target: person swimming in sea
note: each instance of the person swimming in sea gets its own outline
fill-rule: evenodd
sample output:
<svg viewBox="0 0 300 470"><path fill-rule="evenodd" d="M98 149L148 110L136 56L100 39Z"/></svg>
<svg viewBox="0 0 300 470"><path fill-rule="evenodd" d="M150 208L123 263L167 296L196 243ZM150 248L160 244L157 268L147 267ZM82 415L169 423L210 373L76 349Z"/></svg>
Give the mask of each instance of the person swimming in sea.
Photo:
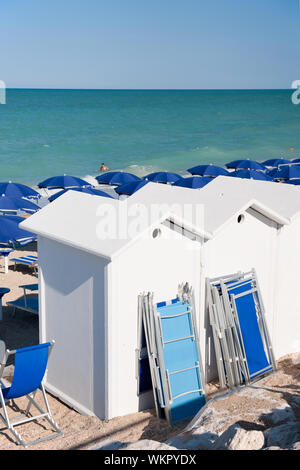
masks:
<svg viewBox="0 0 300 470"><path fill-rule="evenodd" d="M105 165L103 162L100 169L101 172L105 172L109 170L110 169L106 166Z"/></svg>

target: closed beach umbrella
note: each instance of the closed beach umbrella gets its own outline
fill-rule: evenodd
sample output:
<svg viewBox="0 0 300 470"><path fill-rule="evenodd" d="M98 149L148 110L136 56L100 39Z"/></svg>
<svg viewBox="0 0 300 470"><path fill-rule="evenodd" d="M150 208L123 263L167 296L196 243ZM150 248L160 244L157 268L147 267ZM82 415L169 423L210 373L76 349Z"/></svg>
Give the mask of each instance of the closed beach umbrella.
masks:
<svg viewBox="0 0 300 470"><path fill-rule="evenodd" d="M147 175L142 179L154 182L166 184L172 184L181 179L183 177L175 173L164 171L160 172L155 172Z"/></svg>
<svg viewBox="0 0 300 470"><path fill-rule="evenodd" d="M277 170L272 173L273 178L278 179L289 180L295 178L300 178L300 166L299 164L296 164L292 165L288 165L279 167ZM270 174L270 173L271 172L267 173Z"/></svg>
<svg viewBox="0 0 300 470"><path fill-rule="evenodd" d="M229 176L229 172L225 169L219 166L213 165L214 164L211 164L207 165L199 165L189 169L187 171L193 175L198 175L210 177L216 177L221 175L225 176Z"/></svg>
<svg viewBox="0 0 300 470"><path fill-rule="evenodd" d="M137 176L131 173L119 171L115 171L117 172L107 172L102 175L96 177L96 181L97 180L99 184L105 184L118 186L135 181L139 181L142 179Z"/></svg>
<svg viewBox="0 0 300 470"><path fill-rule="evenodd" d="M29 186L18 183L14 183L10 181L8 182L0 182L0 194L3 195L10 197L27 198L39 198L41 197L39 193L30 187Z"/></svg>
<svg viewBox="0 0 300 470"><path fill-rule="evenodd" d="M291 161L286 159L281 158L277 159L279 158L275 159L270 159L263 162L263 166L264 165L268 167L276 168L280 165L285 164L291 164Z"/></svg>
<svg viewBox="0 0 300 470"><path fill-rule="evenodd" d="M120 195L126 195L130 196L139 190L147 184L149 183L149 182L145 180L141 180L139 181L135 181L122 185L115 189L116 193Z"/></svg>
<svg viewBox="0 0 300 470"><path fill-rule="evenodd" d="M229 174L233 177L248 179L260 180L269 181L273 181L272 177L266 174L261 171L251 170L246 170L237 170Z"/></svg>
<svg viewBox="0 0 300 470"><path fill-rule="evenodd" d="M203 187L212 181L215 178L209 177L191 176L193 177L187 177L180 180L174 183L173 186L183 187L188 188L195 189L199 189Z"/></svg>
<svg viewBox="0 0 300 470"><path fill-rule="evenodd" d="M40 188L57 189L67 189L77 187L89 187L92 185L82 179L77 177L66 175L62 175L64 176L59 176L51 177L38 184L39 189Z"/></svg>
<svg viewBox="0 0 300 470"><path fill-rule="evenodd" d="M33 234L20 228L19 229L19 225L25 218L14 216L0 215L0 244L3 245L15 246L16 245L24 245L33 241L37 239L36 235Z"/></svg>
<svg viewBox="0 0 300 470"><path fill-rule="evenodd" d="M226 164L226 168L233 169L243 169L256 170L265 171L266 167L262 164L258 162L252 160L246 159L242 160L236 160Z"/></svg>
<svg viewBox="0 0 300 470"><path fill-rule="evenodd" d="M113 197L103 191L98 190L91 187L86 187L88 188L75 188L65 189L56 193L48 198L49 202L51 202L58 198L62 195L69 191L83 192L83 193L100 196L105 197L111 198Z"/></svg>
<svg viewBox="0 0 300 470"><path fill-rule="evenodd" d="M264 174L269 176L274 179L276 179L276 175L278 174L279 168L273 168L271 169L266 171Z"/></svg>
<svg viewBox="0 0 300 470"><path fill-rule="evenodd" d="M26 212L32 213L37 212L40 208L39 206L28 200L23 198L15 197L10 197L3 195L0 198L0 212L4 213L15 212L20 210Z"/></svg>
<svg viewBox="0 0 300 470"><path fill-rule="evenodd" d="M284 181L285 184L298 185L300 185L300 178L295 178L297 179L293 179Z"/></svg>

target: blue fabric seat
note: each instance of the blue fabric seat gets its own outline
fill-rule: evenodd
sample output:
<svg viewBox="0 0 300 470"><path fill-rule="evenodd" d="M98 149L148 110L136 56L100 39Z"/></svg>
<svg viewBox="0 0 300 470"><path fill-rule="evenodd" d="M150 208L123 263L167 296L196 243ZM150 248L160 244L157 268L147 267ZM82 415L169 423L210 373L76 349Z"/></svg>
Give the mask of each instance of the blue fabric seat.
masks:
<svg viewBox="0 0 300 470"><path fill-rule="evenodd" d="M272 370L273 366L271 359L268 355L263 340L264 335L262 333L258 320L257 309L257 305L260 306L259 299L254 285L252 279L245 282L239 282L228 287L228 292L234 301L236 311L238 318L240 332L247 361L249 374L249 378L253 379Z"/></svg>
<svg viewBox="0 0 300 470"><path fill-rule="evenodd" d="M170 422L174 423L194 416L206 402L205 394L202 383L200 371L200 353L197 346L197 340L192 319L191 305L182 301L178 301L167 305L158 304L157 311L161 327L162 355L168 383L169 394L168 415Z"/></svg>

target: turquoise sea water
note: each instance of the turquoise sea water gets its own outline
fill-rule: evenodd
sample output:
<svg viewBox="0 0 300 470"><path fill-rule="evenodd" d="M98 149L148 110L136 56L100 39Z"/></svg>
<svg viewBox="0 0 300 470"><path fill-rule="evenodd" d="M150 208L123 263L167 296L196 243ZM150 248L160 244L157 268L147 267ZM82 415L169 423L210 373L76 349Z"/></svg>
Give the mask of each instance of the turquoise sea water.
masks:
<svg viewBox="0 0 300 470"><path fill-rule="evenodd" d="M140 176L159 169L181 172L194 165L202 163L224 164L232 159L247 158L261 160L278 157L300 157L300 107L291 103L291 90L246 91L138 91L7 90L7 105L0 105L0 181L11 180L35 185L46 177L67 173L83 177L87 175L96 176L102 161L112 169L121 169L134 172ZM289 153L291 146L295 150Z"/></svg>

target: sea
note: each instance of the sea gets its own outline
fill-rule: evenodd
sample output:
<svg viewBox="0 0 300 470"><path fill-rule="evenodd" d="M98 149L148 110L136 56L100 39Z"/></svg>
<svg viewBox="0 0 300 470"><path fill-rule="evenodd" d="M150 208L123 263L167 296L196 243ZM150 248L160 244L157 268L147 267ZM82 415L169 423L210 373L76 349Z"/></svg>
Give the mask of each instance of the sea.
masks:
<svg viewBox="0 0 300 470"><path fill-rule="evenodd" d="M164 170L187 174L187 169L198 164L214 163L222 166L231 160L248 158L260 161L271 158L300 158L300 106L292 103L292 90L65 90L9 89L6 96L6 104L0 105L0 181L14 181L34 186L46 178L66 174L87 178L97 176L102 162L111 169L127 171L143 176L151 172Z"/></svg>

